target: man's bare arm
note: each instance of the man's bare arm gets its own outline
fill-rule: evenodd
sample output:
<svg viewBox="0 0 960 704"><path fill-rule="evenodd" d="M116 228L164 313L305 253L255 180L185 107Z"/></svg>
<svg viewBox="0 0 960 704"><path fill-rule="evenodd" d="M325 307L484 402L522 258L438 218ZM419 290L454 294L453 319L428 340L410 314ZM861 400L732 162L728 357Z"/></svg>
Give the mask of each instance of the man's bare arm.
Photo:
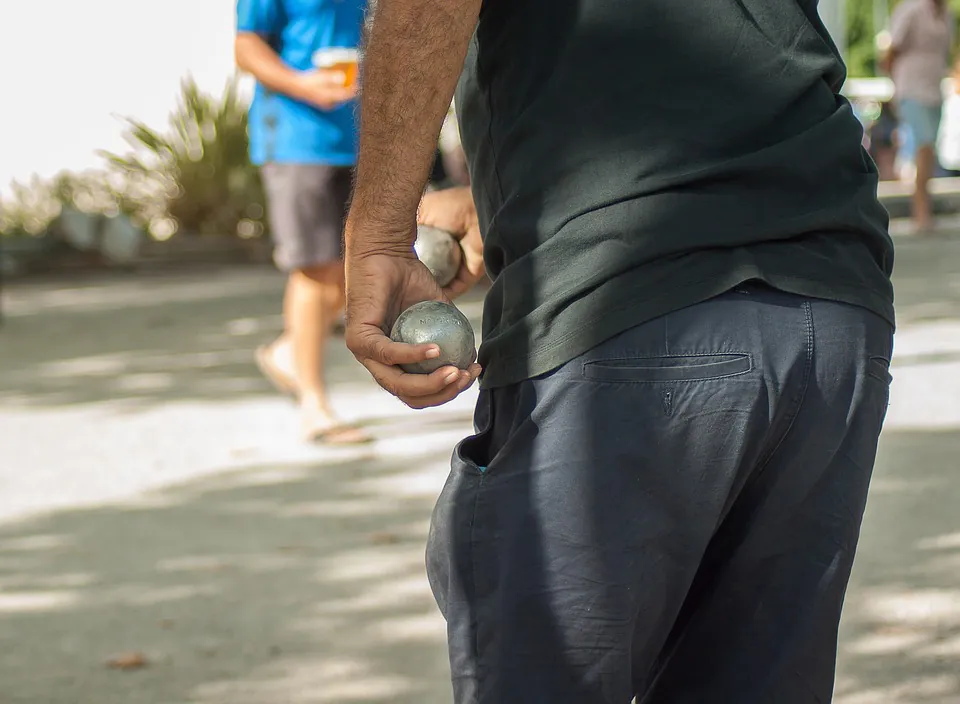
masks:
<svg viewBox="0 0 960 704"><path fill-rule="evenodd" d="M265 40L255 33L240 32L235 41L235 59L238 67L251 75L259 82L270 90L299 98L301 86L299 73L288 66Z"/></svg>
<svg viewBox="0 0 960 704"><path fill-rule="evenodd" d="M414 235L416 211L425 187L438 143L439 133L460 75L470 39L478 20L482 0L378 0L365 51L360 107L361 131L355 191L347 231L347 247L354 249L408 249Z"/></svg>
<svg viewBox="0 0 960 704"><path fill-rule="evenodd" d="M325 110L331 109L346 101L353 99L357 89L353 86L343 87L343 76L337 72L325 71L302 72L289 67L267 42L259 35L249 32L240 32L235 41L235 57L238 67L250 74L260 83L270 90L316 106Z"/></svg>

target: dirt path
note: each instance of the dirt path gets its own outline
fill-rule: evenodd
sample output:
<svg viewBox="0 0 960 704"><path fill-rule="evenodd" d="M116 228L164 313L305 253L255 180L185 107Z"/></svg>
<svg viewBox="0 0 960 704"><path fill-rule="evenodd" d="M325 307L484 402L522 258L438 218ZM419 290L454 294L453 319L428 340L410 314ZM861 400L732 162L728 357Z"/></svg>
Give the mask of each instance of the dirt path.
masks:
<svg viewBox="0 0 960 704"><path fill-rule="evenodd" d="M417 414L378 391L343 348L332 356L335 400L346 416L368 421L380 440L370 449L334 451L298 445L292 408L259 377L251 361L252 348L278 331L281 280L267 269L234 269L215 272L102 278L63 288L29 284L5 292L5 320L0 336L0 704L300 704L339 703L448 704L450 700L443 627L423 575L423 543L434 498L445 478L451 445L469 431L472 393L445 408ZM897 379L842 635L838 704L960 704L960 238L938 242L902 241L897 266L900 325L894 371ZM126 652L142 652L148 666L123 672L104 666L109 657ZM476 322L480 305L475 298L463 306Z"/></svg>

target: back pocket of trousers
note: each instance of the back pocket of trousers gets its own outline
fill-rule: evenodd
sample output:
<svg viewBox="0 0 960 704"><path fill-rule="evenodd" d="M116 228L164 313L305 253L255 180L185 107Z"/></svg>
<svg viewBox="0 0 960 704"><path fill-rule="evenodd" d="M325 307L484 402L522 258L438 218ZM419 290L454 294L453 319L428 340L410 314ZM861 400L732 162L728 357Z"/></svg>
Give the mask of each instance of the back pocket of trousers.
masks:
<svg viewBox="0 0 960 704"><path fill-rule="evenodd" d="M752 360L750 355L741 353L689 355L676 355L656 357L604 359L585 362L583 366L583 377L588 380L625 383L670 383L719 379L747 373L752 370Z"/></svg>
<svg viewBox="0 0 960 704"><path fill-rule="evenodd" d="M886 358L875 356L868 359L867 371L868 375L876 379L889 385L892 381L892 375L889 368L891 363Z"/></svg>

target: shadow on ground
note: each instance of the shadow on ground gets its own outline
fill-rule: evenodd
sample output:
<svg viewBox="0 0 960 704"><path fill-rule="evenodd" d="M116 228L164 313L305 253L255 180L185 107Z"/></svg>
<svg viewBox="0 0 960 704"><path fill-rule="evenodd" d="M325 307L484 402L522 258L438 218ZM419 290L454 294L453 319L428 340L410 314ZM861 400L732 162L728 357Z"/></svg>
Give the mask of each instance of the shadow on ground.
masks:
<svg viewBox="0 0 960 704"><path fill-rule="evenodd" d="M237 268L224 271L211 270L199 278L195 272L154 276L148 274L110 275L53 288L48 284L30 284L6 290L4 327L0 328L0 387L7 398L22 406L57 407L123 398L128 403L152 404L179 399L226 399L272 392L252 363L252 350L258 344L270 341L282 327L279 311L283 280L266 268Z"/></svg>
<svg viewBox="0 0 960 704"><path fill-rule="evenodd" d="M910 431L890 429L882 437L879 462L872 487L860 547L849 590L841 637L841 653L836 704L955 704L960 701L960 499L960 481L957 474L960 451L960 430Z"/></svg>
<svg viewBox="0 0 960 704"><path fill-rule="evenodd" d="M444 457L436 455L335 463L271 465L226 473L164 490L123 505L64 511L0 528L0 677L4 704L289 704L349 703L444 704L450 701L442 624L424 579L423 550L430 511ZM960 449L960 430L940 432L889 432L885 437L844 622L837 704L949 704L960 701L960 525L956 519L960 488L954 473ZM146 654L148 667L123 673L104 666L109 656L131 650ZM425 480L424 463L439 468Z"/></svg>
<svg viewBox="0 0 960 704"><path fill-rule="evenodd" d="M4 321L0 331L0 390L6 402L25 407L57 407L122 399L127 407L145 407L176 400L213 400L218 402L275 393L252 363L255 346L273 340L283 327L280 312L284 281L281 275L266 266L238 266L202 271L118 274L102 274L62 283L37 282L5 287L3 294ZM368 382L369 376L343 346L342 342L330 346L330 381L335 384ZM478 323L479 292L465 298L464 311Z"/></svg>
<svg viewBox="0 0 960 704"><path fill-rule="evenodd" d="M950 319L956 320L960 315L960 236L956 235L929 240L918 238L898 238L895 244L896 248L894 275L897 315L899 326Z"/></svg>
<svg viewBox="0 0 960 704"><path fill-rule="evenodd" d="M0 526L0 702L6 704L448 704L451 700L441 621L424 579L423 550L429 517L450 449L422 456L391 450L390 459L310 460L264 457L261 464L225 471L115 504L57 511ZM249 268L195 275L114 277L56 289L33 285L5 291L6 320L0 331L0 388L6 409L48 409L123 400L146 409L178 400L230 401L273 393L252 365L252 349L278 332L282 279L269 269ZM837 704L958 704L960 698L960 432L955 424L936 431L890 425L885 432L843 626ZM894 367L936 388L938 369L953 369L959 352L950 344L927 344L960 317L960 239L899 242L896 276L900 327L908 332ZM414 415L382 417L378 433L398 447L423 446L424 422ZM340 346L334 346L333 383L371 383ZM111 654L143 651L149 667L124 673L104 667ZM466 428L467 415L432 418L427 431ZM105 450L92 448L90 462L104 462ZM913 334L931 324L933 332Z"/></svg>
<svg viewBox="0 0 960 704"><path fill-rule="evenodd" d="M127 407L147 407L175 400L229 400L274 393L258 373L251 358L256 345L272 340L281 329L282 276L268 267L230 267L202 272L113 274L87 278L53 288L48 282L7 286L3 294L4 320L0 332L0 388L6 403L27 407L58 407L122 399ZM896 278L898 318L901 326L955 319L960 309L960 236L927 241L903 238L897 241ZM330 346L331 383L366 383L368 377L340 343ZM482 292L478 291L458 302L478 326Z"/></svg>
<svg viewBox="0 0 960 704"><path fill-rule="evenodd" d="M125 505L66 511L0 528L0 678L3 704L284 704L348 702L425 704L450 701L443 626L424 579L424 541L437 481L423 481L423 462L446 458L413 456L391 462L363 460L334 464L254 467L171 488ZM104 666L110 656L130 651L143 652L149 666L135 671L117 671Z"/></svg>

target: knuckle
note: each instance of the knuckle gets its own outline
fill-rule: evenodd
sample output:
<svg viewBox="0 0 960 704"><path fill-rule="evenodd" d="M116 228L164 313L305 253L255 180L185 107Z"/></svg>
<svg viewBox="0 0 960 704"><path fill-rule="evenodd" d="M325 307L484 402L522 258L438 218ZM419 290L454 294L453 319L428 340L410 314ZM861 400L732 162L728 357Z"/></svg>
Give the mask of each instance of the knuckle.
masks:
<svg viewBox="0 0 960 704"><path fill-rule="evenodd" d="M361 355L365 346L362 334L357 331L356 328L348 324L345 331L345 345L350 351L356 355Z"/></svg>
<svg viewBox="0 0 960 704"><path fill-rule="evenodd" d="M378 343L378 357L384 364L395 365L400 360L397 360L393 350L387 340L383 340Z"/></svg>

